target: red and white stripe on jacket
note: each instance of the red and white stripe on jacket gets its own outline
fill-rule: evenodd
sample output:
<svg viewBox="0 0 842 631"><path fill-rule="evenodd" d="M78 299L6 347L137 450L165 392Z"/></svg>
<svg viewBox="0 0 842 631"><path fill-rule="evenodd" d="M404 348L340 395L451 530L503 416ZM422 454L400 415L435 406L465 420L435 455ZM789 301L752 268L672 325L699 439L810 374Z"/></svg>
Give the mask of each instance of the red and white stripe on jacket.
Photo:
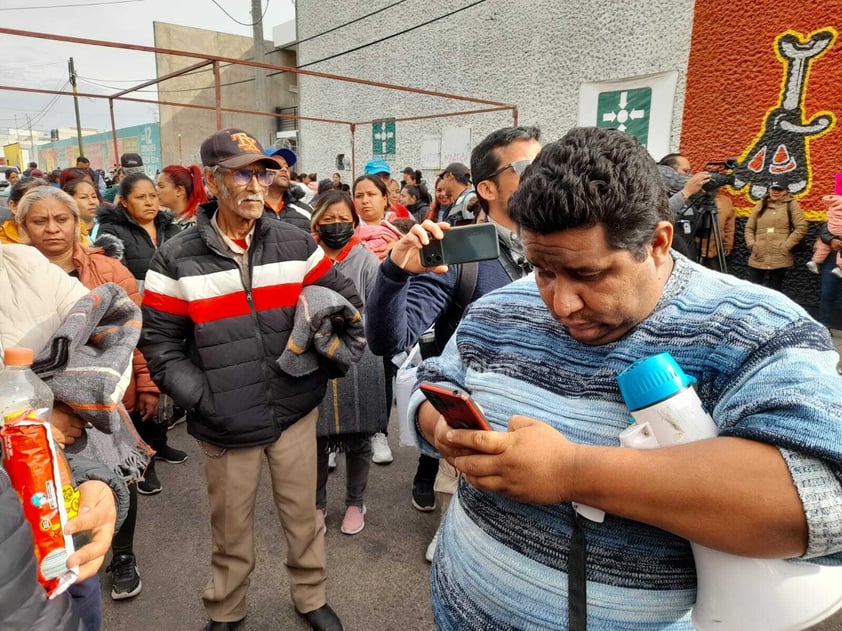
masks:
<svg viewBox="0 0 842 631"><path fill-rule="evenodd" d="M239 268L174 279L152 269L147 273L143 301L146 306L172 315L189 317L193 322L200 324L232 317L244 316L250 313L249 296L257 312L295 306L302 287L314 283L323 276L332 264L321 248L316 248L307 260L293 260L255 265L251 272L252 280L250 290L245 289Z"/></svg>

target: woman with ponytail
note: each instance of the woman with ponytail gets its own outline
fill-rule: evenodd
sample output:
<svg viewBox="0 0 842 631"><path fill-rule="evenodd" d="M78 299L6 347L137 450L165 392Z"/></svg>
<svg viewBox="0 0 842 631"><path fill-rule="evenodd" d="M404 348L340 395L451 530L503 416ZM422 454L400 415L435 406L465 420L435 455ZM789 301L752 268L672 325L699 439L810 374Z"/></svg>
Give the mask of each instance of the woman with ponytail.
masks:
<svg viewBox="0 0 842 631"><path fill-rule="evenodd" d="M197 164L186 167L179 165L171 165L164 167L157 180L157 187L160 204L173 212L176 216L176 223L186 225L194 223L196 211L198 206L208 201L203 182L201 169Z"/></svg>

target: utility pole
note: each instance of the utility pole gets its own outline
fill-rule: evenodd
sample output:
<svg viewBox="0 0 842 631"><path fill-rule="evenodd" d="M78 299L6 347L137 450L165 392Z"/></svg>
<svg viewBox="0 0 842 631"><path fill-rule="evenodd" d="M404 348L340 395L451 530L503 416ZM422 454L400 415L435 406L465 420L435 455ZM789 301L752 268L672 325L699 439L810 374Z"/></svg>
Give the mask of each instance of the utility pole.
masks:
<svg viewBox="0 0 842 631"><path fill-rule="evenodd" d="M71 84L73 93L75 113L77 134L77 138L79 153L80 157L84 155L81 128L76 78L76 74L73 57L71 57L68 64L69 74L69 80Z"/></svg>
<svg viewBox="0 0 842 631"><path fill-rule="evenodd" d="M37 162L37 157L35 149L35 145L34 140L30 116L27 113L27 121L30 139L30 162L35 161Z"/></svg>
<svg viewBox="0 0 842 631"><path fill-rule="evenodd" d="M263 31L262 20L262 0L252 0L251 5L251 9L253 25L253 60L257 62L264 62L265 56ZM265 68L254 67L255 93L255 110L259 112L267 112L266 78ZM258 123L261 128L265 130L266 126L263 120ZM260 134L261 140L263 139L263 134ZM274 135L272 139L274 142Z"/></svg>

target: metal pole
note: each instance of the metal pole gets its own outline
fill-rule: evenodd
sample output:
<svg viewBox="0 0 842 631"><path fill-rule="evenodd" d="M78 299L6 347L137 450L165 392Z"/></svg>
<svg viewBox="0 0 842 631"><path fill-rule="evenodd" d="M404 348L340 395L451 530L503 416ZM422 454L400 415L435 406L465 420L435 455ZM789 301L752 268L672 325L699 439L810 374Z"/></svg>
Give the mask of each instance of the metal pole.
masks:
<svg viewBox="0 0 842 631"><path fill-rule="evenodd" d="M354 182L356 178L356 172L355 143L355 133L356 127L355 123L350 125L351 137L351 181Z"/></svg>
<svg viewBox="0 0 842 631"><path fill-rule="evenodd" d="M75 116L76 122L78 148L80 157L84 155L81 128L76 79L76 74L73 57L71 57L68 64L70 81L72 88L74 99Z"/></svg>
<svg viewBox="0 0 842 631"><path fill-rule="evenodd" d="M262 21L262 0L252 0L251 5L253 28L253 61L263 63L265 54L264 45ZM255 93L255 109L259 112L267 112L266 75L265 68L258 66L254 66ZM260 131L265 132L266 126L265 121L260 121L264 129ZM261 133L258 135L265 144L265 136ZM267 144L274 144L274 138L272 138L272 143Z"/></svg>
<svg viewBox="0 0 842 631"><path fill-rule="evenodd" d="M109 97L109 104L110 114L112 133L112 137L114 153L115 165L119 163L120 158L117 137L116 125L114 113L114 99Z"/></svg>
<svg viewBox="0 0 842 631"><path fill-rule="evenodd" d="M30 154L31 152L30 162L37 162L37 157L35 149L35 145L34 140L30 116L27 113L27 121L30 139Z"/></svg>
<svg viewBox="0 0 842 631"><path fill-rule="evenodd" d="M216 123L217 130L221 130L223 126L222 120L221 97L220 69L218 60L213 62L213 67L215 90Z"/></svg>

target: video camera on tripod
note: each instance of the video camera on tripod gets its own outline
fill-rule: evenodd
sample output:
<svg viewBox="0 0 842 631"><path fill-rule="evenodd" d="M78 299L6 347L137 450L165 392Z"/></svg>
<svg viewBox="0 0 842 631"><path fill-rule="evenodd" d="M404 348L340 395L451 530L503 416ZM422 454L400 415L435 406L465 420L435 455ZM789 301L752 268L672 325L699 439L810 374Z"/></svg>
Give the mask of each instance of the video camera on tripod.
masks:
<svg viewBox="0 0 842 631"><path fill-rule="evenodd" d="M712 238L716 248L716 257L720 271L727 272L721 229L718 216L719 214L715 199L717 190L723 186L735 184L734 170L738 164L735 158L729 158L723 161L706 162L705 169L711 178L701 188L699 192L691 196L679 212L676 224L675 238L681 241L688 256L697 262L701 261L708 251Z"/></svg>
<svg viewBox="0 0 842 631"><path fill-rule="evenodd" d="M710 180L702 186L702 190L706 193L711 193L723 186L728 185L734 185L735 181L734 171L737 166L737 161L733 158L729 158L721 162L709 162L704 166L710 177Z"/></svg>

